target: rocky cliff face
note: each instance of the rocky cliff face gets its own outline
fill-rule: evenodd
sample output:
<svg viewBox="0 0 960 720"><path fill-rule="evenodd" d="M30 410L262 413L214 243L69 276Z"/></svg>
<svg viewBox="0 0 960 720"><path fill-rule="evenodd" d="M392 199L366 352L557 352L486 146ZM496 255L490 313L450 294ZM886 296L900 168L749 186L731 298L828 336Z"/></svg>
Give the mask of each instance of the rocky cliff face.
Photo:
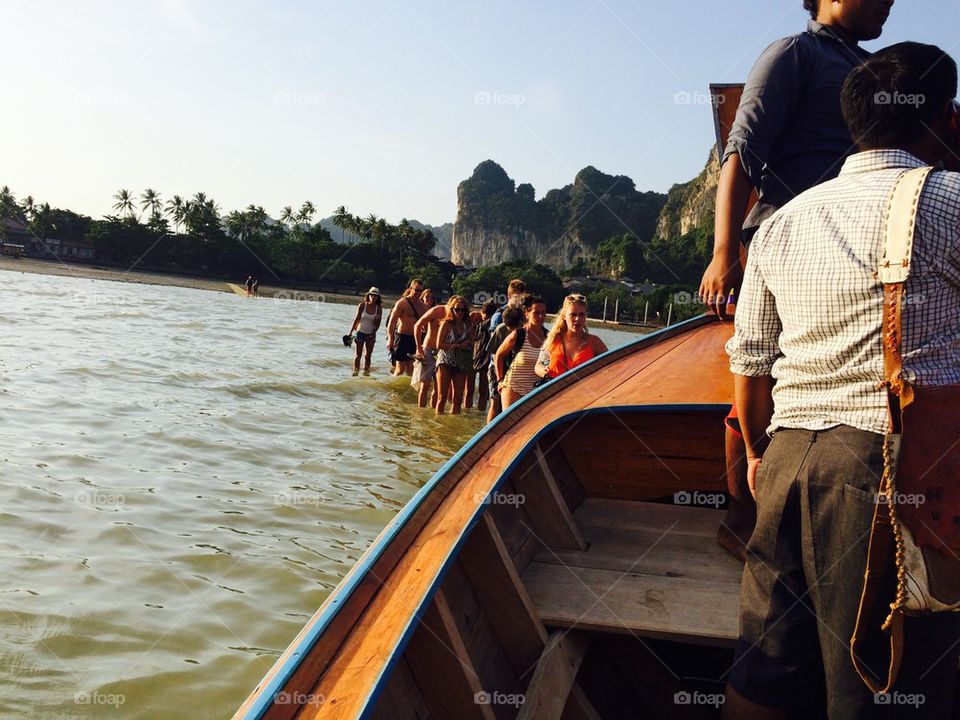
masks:
<svg viewBox="0 0 960 720"><path fill-rule="evenodd" d="M493 265L512 260L527 259L560 270L572 266L578 258L589 258L601 241L611 236L631 231L645 242L653 238L659 213L667 199L663 194L637 191L632 180L625 176L609 176L590 166L579 172L571 185L549 192L537 202L533 186L525 183L518 186L496 162L488 160L477 166L472 176L458 185L458 213L453 232L451 255L453 262L470 267Z"/></svg>
<svg viewBox="0 0 960 720"><path fill-rule="evenodd" d="M697 230L702 230L712 233L715 210L715 199L720 170L716 149L712 148L706 165L697 178L686 183L673 186L670 190L665 204L657 223L656 234L657 238L667 240L680 237Z"/></svg>

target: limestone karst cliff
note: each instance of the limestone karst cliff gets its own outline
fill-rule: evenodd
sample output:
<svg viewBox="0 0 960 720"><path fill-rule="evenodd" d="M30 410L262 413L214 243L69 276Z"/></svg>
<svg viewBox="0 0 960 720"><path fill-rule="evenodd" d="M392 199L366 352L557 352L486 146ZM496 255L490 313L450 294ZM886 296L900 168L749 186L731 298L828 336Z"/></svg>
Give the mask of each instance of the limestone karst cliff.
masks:
<svg viewBox="0 0 960 720"><path fill-rule="evenodd" d="M491 160L483 161L458 188L458 212L453 231L451 254L453 262L470 267L486 266L519 259L527 259L561 270L574 266L578 259L590 260L603 240L626 234L636 238L651 254L669 255L677 263L692 269L700 264L712 230L715 194L719 169L714 151L703 170L693 181L673 186L667 195L654 192L639 192L629 177L607 175L592 167L581 169L571 185L547 192L542 199L536 201L534 189L530 184L516 185L501 166Z"/></svg>
<svg viewBox="0 0 960 720"><path fill-rule="evenodd" d="M517 186L498 163L488 160L478 165L471 177L458 185L458 211L453 233L451 253L453 262L470 267L489 265L517 259L528 259L560 270L571 266L579 258L589 258L601 241L615 234L632 231L646 241L652 238L660 211L667 198L662 193L638 192L629 177L607 175L592 167L582 169L570 185L550 191L536 201L534 188L526 183Z"/></svg>

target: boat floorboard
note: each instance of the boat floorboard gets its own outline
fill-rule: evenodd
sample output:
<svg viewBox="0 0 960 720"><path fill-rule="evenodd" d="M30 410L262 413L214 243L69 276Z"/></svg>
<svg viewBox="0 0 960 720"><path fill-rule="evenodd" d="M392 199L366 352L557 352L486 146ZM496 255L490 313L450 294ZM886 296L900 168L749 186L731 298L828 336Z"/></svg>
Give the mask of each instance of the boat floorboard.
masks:
<svg viewBox="0 0 960 720"><path fill-rule="evenodd" d="M704 645L732 646L738 636L738 595L743 566L717 544L716 533L725 513L721 510L621 500L587 499L574 515L589 546L586 551L542 549L524 573L523 580L545 625L631 634Z"/></svg>

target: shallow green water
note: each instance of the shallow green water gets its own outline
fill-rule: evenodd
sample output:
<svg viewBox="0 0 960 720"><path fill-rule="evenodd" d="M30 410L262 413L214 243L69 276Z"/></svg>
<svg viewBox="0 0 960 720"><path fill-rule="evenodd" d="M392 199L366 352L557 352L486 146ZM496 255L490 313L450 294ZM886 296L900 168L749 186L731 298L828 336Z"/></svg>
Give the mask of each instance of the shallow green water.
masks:
<svg viewBox="0 0 960 720"><path fill-rule="evenodd" d="M408 383L388 377L382 335L375 350L373 377L351 378L352 353L339 343L353 316L352 306L248 298L195 290L0 272L0 419L0 578L0 717L228 718L379 531L441 464L483 426L478 412L438 418L416 406ZM635 338L630 333L599 332L610 346Z"/></svg>

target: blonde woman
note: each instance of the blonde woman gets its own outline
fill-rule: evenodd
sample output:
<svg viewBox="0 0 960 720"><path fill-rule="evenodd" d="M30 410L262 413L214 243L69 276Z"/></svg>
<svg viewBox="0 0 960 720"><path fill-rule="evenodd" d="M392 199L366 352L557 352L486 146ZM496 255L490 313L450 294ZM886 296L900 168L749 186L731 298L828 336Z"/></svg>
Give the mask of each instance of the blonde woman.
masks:
<svg viewBox="0 0 960 720"><path fill-rule="evenodd" d="M578 294L573 294L566 297L542 348L536 368L537 376L552 379L607 351L607 347L598 337L590 335L587 326L587 302L585 296Z"/></svg>
<svg viewBox="0 0 960 720"><path fill-rule="evenodd" d="M437 415L443 414L446 402L452 390L451 414L460 414L468 372L472 372L473 352L473 340L472 327L469 317L469 305L462 296L453 295L446 304L447 313L438 330L437 377L438 384Z"/></svg>
<svg viewBox="0 0 960 720"><path fill-rule="evenodd" d="M504 410L530 392L539 380L535 371L540 350L544 342L544 322L546 315L546 306L542 298L528 295L523 302L526 324L510 333L504 340L497 350L494 359L498 384L501 391L502 406ZM512 362L507 362L512 355Z"/></svg>

